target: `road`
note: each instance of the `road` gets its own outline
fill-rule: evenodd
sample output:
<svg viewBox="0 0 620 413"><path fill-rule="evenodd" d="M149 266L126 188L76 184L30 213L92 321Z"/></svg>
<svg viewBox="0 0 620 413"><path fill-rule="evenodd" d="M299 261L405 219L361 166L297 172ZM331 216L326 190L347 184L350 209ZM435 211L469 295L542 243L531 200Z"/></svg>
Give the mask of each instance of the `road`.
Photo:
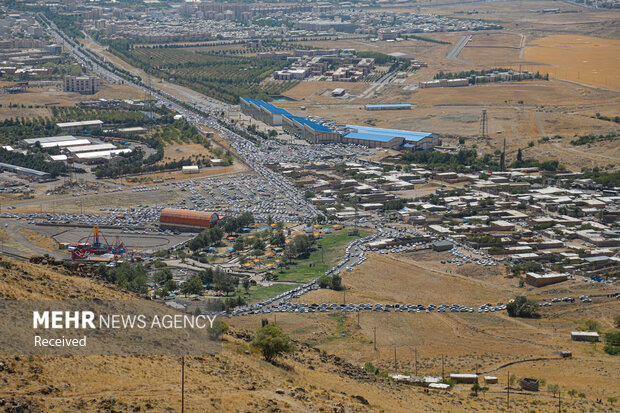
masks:
<svg viewBox="0 0 620 413"><path fill-rule="evenodd" d="M304 198L302 193L289 181L281 175L264 167L261 153L254 144L227 128L225 123L213 115L221 111L221 102L217 102L206 96L197 93L193 96L199 96L202 103L200 110L193 102L189 104L184 101L188 98L185 93L180 99L155 84L148 87L142 85L138 78L131 80L122 77L112 72L114 65L102 62L99 58L86 53L73 40L69 41L53 22L44 20L47 24L47 32L60 43L81 63L90 68L93 72L112 83L121 84L126 84L149 94L161 104L184 116L189 123L199 128L206 127L218 131L221 139L225 140L247 166L264 179L280 187L282 191L287 193L290 202L299 212L300 217L308 221L313 217L321 214L318 209Z"/></svg>
<svg viewBox="0 0 620 413"><path fill-rule="evenodd" d="M455 61L466 64L471 64L473 63L458 58L458 57L462 50L473 37L470 35L463 35L454 45L452 49L447 53L446 58Z"/></svg>
<svg viewBox="0 0 620 413"><path fill-rule="evenodd" d="M396 75L396 72L389 72L373 83L359 95L356 99L363 99L371 97L374 93L390 83Z"/></svg>

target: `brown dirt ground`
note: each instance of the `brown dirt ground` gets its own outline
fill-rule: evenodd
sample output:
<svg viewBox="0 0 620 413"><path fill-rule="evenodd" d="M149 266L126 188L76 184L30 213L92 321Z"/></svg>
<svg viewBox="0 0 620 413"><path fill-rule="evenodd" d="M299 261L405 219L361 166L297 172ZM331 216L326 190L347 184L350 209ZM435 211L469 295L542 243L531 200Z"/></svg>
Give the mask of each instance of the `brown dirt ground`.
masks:
<svg viewBox="0 0 620 413"><path fill-rule="evenodd" d="M227 336L221 356L185 357L185 407L188 412L247 411L269 411L298 412L344 410L352 412L444 412L501 411L505 405L506 369L499 368L502 363L537 356L552 357L548 360L520 363L510 367L510 373L522 377L536 377L562 386L564 411L609 411L610 404L596 405L594 399L618 394L620 390L614 378L618 368L618 360L602 355L598 345L569 342L566 331L590 316L605 320L605 329L612 312L607 306L595 304L588 310L570 311L558 319L552 317L528 321L512 320L500 315L444 314L417 315L388 313L362 314L359 329L355 316L341 317L325 315L296 316L291 314L278 314L278 323L296 339L303 337L328 353L345 354L354 366L370 360L383 371L414 372L416 350L420 374L441 374L441 355L445 356L444 368L446 373L457 372L489 371L500 377L500 385L491 385L487 394L478 398L469 397L469 385L457 385L452 391L424 393L420 388L396 384L384 379L361 381L352 377L340 362L320 359L318 352L298 343L296 352L280 359L278 366L266 363L243 341ZM178 411L180 407L180 357L92 356L68 357L2 357L3 398L8 401L24 400L44 411L90 411L135 409L161 411ZM13 261L13 268L0 270L0 296L13 299L62 298L71 293L84 298L132 298L132 296L85 278L69 277L47 268ZM511 410L550 412L557 409L556 401L544 390L533 395L511 390ZM234 319L234 324L254 330L261 324L259 318ZM572 388L587 394L585 400L569 400L565 391ZM557 360L557 348L573 349L574 359ZM373 327L378 327L378 352L372 352ZM360 394L370 403L365 406L354 398ZM397 268L395 273L387 276L408 276ZM395 347L397 356L396 366L392 364ZM362 277L354 271L349 277ZM384 278L384 271L374 276Z"/></svg>

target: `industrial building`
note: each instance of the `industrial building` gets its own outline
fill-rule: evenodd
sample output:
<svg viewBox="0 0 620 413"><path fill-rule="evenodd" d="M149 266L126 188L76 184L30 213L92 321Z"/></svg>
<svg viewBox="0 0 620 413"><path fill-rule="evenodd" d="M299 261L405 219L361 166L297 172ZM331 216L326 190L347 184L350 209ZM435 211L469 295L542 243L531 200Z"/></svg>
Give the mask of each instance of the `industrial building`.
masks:
<svg viewBox="0 0 620 413"><path fill-rule="evenodd" d="M49 173L32 169L14 165L4 163L0 163L0 170L4 170L18 174L27 175L39 179L46 179L51 176Z"/></svg>
<svg viewBox="0 0 620 413"><path fill-rule="evenodd" d="M74 140L79 139L71 135L64 136L57 136L37 138L31 138L20 140L20 144L24 147L30 146L35 144L38 142L41 144L45 143L54 142Z"/></svg>
<svg viewBox="0 0 620 413"><path fill-rule="evenodd" d="M175 209L169 208L164 208L160 214L160 227L164 228L183 229L193 231L198 231L215 226L219 220L218 213L190 210Z"/></svg>
<svg viewBox="0 0 620 413"><path fill-rule="evenodd" d="M295 116L286 110L260 100L241 97L240 103L241 112L270 126L281 126L286 133L300 138L312 143L345 143L366 146L372 148L378 147L399 150L430 150L442 144L437 134L432 133L417 132L359 126L347 125L340 130L336 130L319 123L307 117Z"/></svg>
<svg viewBox="0 0 620 413"><path fill-rule="evenodd" d="M369 111L392 110L410 110L411 108L411 104L368 104L370 105L365 105L365 110Z"/></svg>
<svg viewBox="0 0 620 413"><path fill-rule="evenodd" d="M114 145L109 143L104 143L102 144L88 144L76 146L72 146L68 148L69 152L74 153L85 152L89 152L109 150L118 148Z"/></svg>
<svg viewBox="0 0 620 413"><path fill-rule="evenodd" d="M98 129L102 127L103 123L101 120L87 120L89 121L66 122L62 123L58 123L55 125L64 131L69 132L79 131L87 129Z"/></svg>
<svg viewBox="0 0 620 413"><path fill-rule="evenodd" d="M126 148L124 149L109 150L84 152L75 153L74 156L77 161L84 162L88 163L89 162L97 161L103 159L109 159L120 154L132 152L132 149Z"/></svg>
<svg viewBox="0 0 620 413"><path fill-rule="evenodd" d="M283 130L288 134L299 137L311 143L328 143L339 142L341 135L330 128L313 121L305 117L302 117L290 115L290 116L283 118Z"/></svg>
<svg viewBox="0 0 620 413"><path fill-rule="evenodd" d="M42 148L46 149L56 147L63 148L88 145L91 143L88 139L73 139L71 140L67 140L51 142L44 142L40 144Z"/></svg>
<svg viewBox="0 0 620 413"><path fill-rule="evenodd" d="M342 135L341 143L345 143L361 145L373 148L378 147L399 150L430 150L437 146L441 146L441 141L437 135L433 133L418 132L388 129L350 125L346 125L347 132Z"/></svg>

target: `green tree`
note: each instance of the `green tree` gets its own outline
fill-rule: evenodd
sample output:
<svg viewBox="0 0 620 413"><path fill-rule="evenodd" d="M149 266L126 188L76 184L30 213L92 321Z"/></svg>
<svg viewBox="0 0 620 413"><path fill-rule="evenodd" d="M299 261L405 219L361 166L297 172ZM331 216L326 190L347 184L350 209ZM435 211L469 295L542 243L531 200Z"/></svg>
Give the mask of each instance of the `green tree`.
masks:
<svg viewBox="0 0 620 413"><path fill-rule="evenodd" d="M294 350L294 346L291 342L289 336L285 334L279 326L275 324L267 324L259 330L256 336L250 343L251 346L260 350L265 360L271 362L276 357L284 353L291 352Z"/></svg>
<svg viewBox="0 0 620 413"><path fill-rule="evenodd" d="M264 251L265 247L265 243L263 241L260 237L256 237L254 240L252 247L255 251Z"/></svg>
<svg viewBox="0 0 620 413"><path fill-rule="evenodd" d="M328 275L326 274L324 274L320 276L318 280L318 284L320 288L327 288L331 287L332 283L331 277Z"/></svg>
<svg viewBox="0 0 620 413"><path fill-rule="evenodd" d="M243 250L245 245L243 238L239 237L235 242L233 246L233 250L237 252L239 252Z"/></svg>
<svg viewBox="0 0 620 413"><path fill-rule="evenodd" d="M171 270L167 268L161 270L156 272L154 276L154 281L159 284L164 283L172 279L173 275Z"/></svg>
<svg viewBox="0 0 620 413"><path fill-rule="evenodd" d="M331 278L331 288L334 290L338 291L342 289L343 288L342 283L342 277L337 274L334 274Z"/></svg>
<svg viewBox="0 0 620 413"><path fill-rule="evenodd" d="M177 290L178 289L178 285L177 284L173 279L169 280L164 284L164 289L169 292L172 292Z"/></svg>
<svg viewBox="0 0 620 413"><path fill-rule="evenodd" d="M514 317L520 317L529 318L533 317L537 315L538 304L536 300L528 299L523 296L518 296L513 299L509 301L506 307L509 316Z"/></svg>
<svg viewBox="0 0 620 413"><path fill-rule="evenodd" d="M181 288L181 292L186 295L196 294L200 294L203 290L203 285L200 276L196 275L187 281L182 284Z"/></svg>
<svg viewBox="0 0 620 413"><path fill-rule="evenodd" d="M285 244L285 236L282 230L278 230L273 232L272 232L270 236L270 244L276 246L281 246Z"/></svg>

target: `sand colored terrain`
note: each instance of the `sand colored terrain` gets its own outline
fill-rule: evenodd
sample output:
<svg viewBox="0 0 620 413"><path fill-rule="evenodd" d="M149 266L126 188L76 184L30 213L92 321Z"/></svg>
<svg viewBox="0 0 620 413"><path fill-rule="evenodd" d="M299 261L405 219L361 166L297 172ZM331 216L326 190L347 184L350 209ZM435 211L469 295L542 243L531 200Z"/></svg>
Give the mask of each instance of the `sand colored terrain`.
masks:
<svg viewBox="0 0 620 413"><path fill-rule="evenodd" d="M620 40L603 39L576 35L557 35L535 40L527 45L524 55L525 59L546 64L544 67L523 65L525 70L539 70L547 72L553 77L605 88L620 90L620 76L618 69L620 62Z"/></svg>

